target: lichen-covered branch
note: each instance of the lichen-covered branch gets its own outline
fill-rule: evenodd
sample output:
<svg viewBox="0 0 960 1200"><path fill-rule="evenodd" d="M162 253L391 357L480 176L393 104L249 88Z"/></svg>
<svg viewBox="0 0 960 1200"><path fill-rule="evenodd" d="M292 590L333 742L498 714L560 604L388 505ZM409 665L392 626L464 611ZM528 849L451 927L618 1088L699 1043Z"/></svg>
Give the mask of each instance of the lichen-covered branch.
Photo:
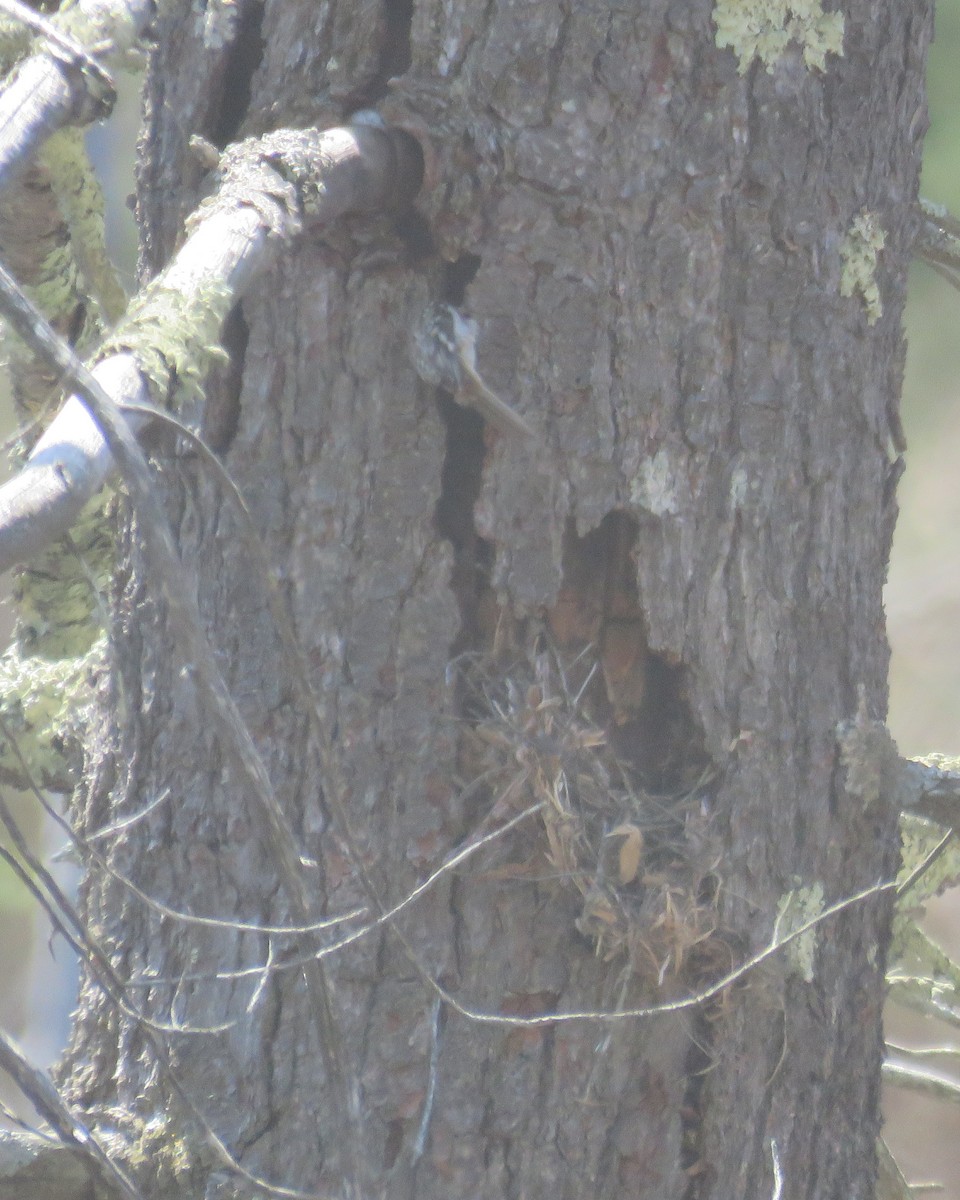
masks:
<svg viewBox="0 0 960 1200"><path fill-rule="evenodd" d="M939 754L932 754L919 758L901 761L900 795L901 807L955 831L960 831L960 759Z"/></svg>
<svg viewBox="0 0 960 1200"><path fill-rule="evenodd" d="M886 725L868 715L862 692L856 714L838 727L837 736L841 765L845 768L847 791L859 797L865 808L875 804L883 797L904 812L931 820L948 829L960 830L960 759L937 754L911 759L902 758Z"/></svg>
<svg viewBox="0 0 960 1200"><path fill-rule="evenodd" d="M0 95L0 257L56 330L83 353L89 351L98 332L121 316L126 299L104 249L103 198L87 157L80 125L105 114L113 100L113 85L104 65L124 65L152 9L142 0L133 3L80 1L49 20L16 0L4 0L0 8L0 68L5 76ZM5 345L19 416L35 416L48 399L55 381L32 359ZM40 31L37 52L26 58L28 28Z"/></svg>
<svg viewBox="0 0 960 1200"><path fill-rule="evenodd" d="M37 157L0 194L0 257L31 299L58 332L82 354L89 353L102 329L119 318L127 302L105 251L103 227L103 196L87 159L81 130L64 128L48 140ZM36 417L51 398L57 380L12 338L4 337L3 353L8 362L17 412L21 419Z"/></svg>
<svg viewBox="0 0 960 1200"><path fill-rule="evenodd" d="M220 187L191 217L189 237L168 268L131 304L122 325L113 333L92 373L117 405L168 402L175 387L200 388L209 367L219 353L217 338L224 317L277 246L287 245L302 229L322 227L347 212L387 210L409 204L420 183L420 156L414 142L401 133L360 124L323 131L283 131L238 144L224 153L219 164ZM0 571L27 559L69 528L112 471L112 459L103 436L83 403L73 396L35 446L22 472L0 490Z"/></svg>
<svg viewBox="0 0 960 1200"><path fill-rule="evenodd" d="M18 167L26 162L52 133L66 125L87 123L108 113L113 101L112 86L103 69L124 59L135 46L153 11L153 0L82 0L51 22L74 42L96 51L95 63L89 53L68 51L65 44L44 43L19 65L0 95L0 187L4 187Z"/></svg>
<svg viewBox="0 0 960 1200"><path fill-rule="evenodd" d="M165 404L202 391L208 367L221 353L217 340L224 315L269 256L269 247L285 245L303 226L322 224L347 210L370 208L411 197L419 178L417 153L401 136L362 126L355 129L275 135L230 149L219 162L220 186L192 219L190 236L168 270L134 301L127 318L100 353L94 377L119 404L145 406L153 396ZM24 786L23 769L46 787L66 791L74 779L76 739L71 734L82 720L89 679L101 655L96 597L110 570L112 538L94 498L114 466L107 444L83 402L74 396L34 447L21 473L0 489L0 562L6 567L29 560L29 569L19 575L20 612L13 646L0 658L0 776ZM27 262L19 252L29 238L3 223L9 200L21 189L22 174L0 199L0 262L10 245L20 275L33 283L28 293L59 333L78 307L89 314L89 281L82 280L49 187L39 190L33 210L40 231ZM15 357L26 392L43 395L57 375L48 362L18 344ZM130 413L127 420L140 429L148 418ZM71 548L66 552L61 535L70 530ZM62 131L48 146L74 131Z"/></svg>

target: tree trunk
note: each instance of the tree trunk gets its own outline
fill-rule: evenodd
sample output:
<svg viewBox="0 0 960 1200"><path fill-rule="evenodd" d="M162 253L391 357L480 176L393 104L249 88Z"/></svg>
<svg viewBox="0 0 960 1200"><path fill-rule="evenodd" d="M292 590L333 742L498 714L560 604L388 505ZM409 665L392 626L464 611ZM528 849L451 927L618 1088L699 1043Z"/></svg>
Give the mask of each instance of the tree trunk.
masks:
<svg viewBox="0 0 960 1200"><path fill-rule="evenodd" d="M86 911L149 1014L166 1025L175 1087L137 1025L86 982L63 1075L73 1102L114 1139L150 1195L250 1196L254 1185L229 1172L176 1091L181 1088L244 1169L277 1185L334 1197L757 1197L868 1197L875 1172L887 899L858 903L701 1005L649 1018L510 1025L473 1020L464 1010L509 1017L655 1006L697 992L807 916L892 874L898 850L895 806L847 785L835 733L863 696L872 716L885 712L887 659L881 593L894 517L902 312L925 110L921 85L932 5L850 0L838 55L828 21L772 3L513 4L507 0L239 3L239 17L173 0L162 7L149 74L138 200L144 278L166 262L205 186L188 137L226 141L284 125L331 124L372 105L422 141L427 175L417 212L399 222L352 220L328 243L304 241L233 314L226 333L232 364L211 382L202 426L240 486L273 559L329 735L313 737L237 523L216 482L190 452L159 446L160 483L223 668L297 838L319 918L398 902L453 854L538 802L540 809L446 873L397 917L323 960L324 989L308 986L298 960L337 931L299 936L184 923L149 908L109 875L87 879ZM296 921L241 777L220 746L141 569L134 526L115 590L114 667L90 746L77 817L88 832L148 810L112 842L110 861L148 894L179 911L276 927ZM411 328L435 298L460 306L477 320L479 373L536 431L534 443L502 435L417 377L407 354ZM780 46L748 44L748 8L786 29Z"/></svg>

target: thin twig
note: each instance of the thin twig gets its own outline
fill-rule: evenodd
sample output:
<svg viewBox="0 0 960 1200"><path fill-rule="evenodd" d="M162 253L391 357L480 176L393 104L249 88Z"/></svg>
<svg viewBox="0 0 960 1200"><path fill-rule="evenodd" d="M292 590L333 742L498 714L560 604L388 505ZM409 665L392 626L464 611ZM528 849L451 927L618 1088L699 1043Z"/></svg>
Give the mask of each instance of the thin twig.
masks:
<svg viewBox="0 0 960 1200"><path fill-rule="evenodd" d="M923 1069L888 1061L883 1064L882 1071L883 1078L892 1085L931 1096L940 1100L945 1100L955 1104L960 1104L960 1083L937 1076Z"/></svg>
<svg viewBox="0 0 960 1200"><path fill-rule="evenodd" d="M877 883L835 903L782 938L771 942L765 948L725 974L720 979L698 991L676 1000L650 1006L613 1011L589 1010L543 1013L525 1017L508 1015L476 1009L462 1003L425 969L421 968L433 991L460 1015L476 1023L513 1028L533 1028L584 1021L606 1023L647 1018L679 1012L702 1006L780 952L783 948L832 917L870 898L896 890L896 880Z"/></svg>
<svg viewBox="0 0 960 1200"><path fill-rule="evenodd" d="M0 1066L12 1078L40 1115L66 1144L74 1147L94 1168L97 1174L113 1184L129 1200L143 1200L143 1195L129 1177L113 1160L100 1144L92 1132L73 1115L57 1089L47 1075L32 1065L14 1041L0 1029Z"/></svg>
<svg viewBox="0 0 960 1200"><path fill-rule="evenodd" d="M783 1189L783 1177L777 1144L775 1140L770 1138L770 1147L773 1172L774 1184L771 1196L771 1200L781 1200Z"/></svg>
<svg viewBox="0 0 960 1200"><path fill-rule="evenodd" d="M457 869L467 859L543 809L543 802L537 802L491 832L469 842L390 908L383 908L375 919L308 955L291 958L275 964L274 971L301 970L310 959L324 959L368 936L385 925L393 926L400 913L430 890L446 874ZM226 971L184 974L181 978L190 981L201 981L210 979L235 981L261 975L262 965ZM153 977L131 980L129 986L152 986L156 981Z"/></svg>
<svg viewBox="0 0 960 1200"><path fill-rule="evenodd" d="M435 998L431 1016L431 1045L428 1069L428 1081L417 1135L411 1151L411 1162L414 1166L421 1158L425 1149L436 1096L442 1030L443 1026L443 1013L441 1000L439 996Z"/></svg>
<svg viewBox="0 0 960 1200"><path fill-rule="evenodd" d="M78 67L96 77L104 91L114 91L114 83L112 77L89 50L71 34L62 30L52 21L19 0L0 0L0 10L39 35L59 52L58 57L71 65Z"/></svg>

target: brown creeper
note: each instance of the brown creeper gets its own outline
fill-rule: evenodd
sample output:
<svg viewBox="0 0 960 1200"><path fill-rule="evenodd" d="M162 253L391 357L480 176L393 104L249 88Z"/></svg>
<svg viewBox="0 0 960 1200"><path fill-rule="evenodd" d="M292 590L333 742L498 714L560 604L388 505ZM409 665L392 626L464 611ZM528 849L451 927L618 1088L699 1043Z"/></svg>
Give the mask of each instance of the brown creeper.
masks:
<svg viewBox="0 0 960 1200"><path fill-rule="evenodd" d="M423 381L450 393L457 402L474 408L487 420L506 433L534 437L534 430L486 385L476 370L476 323L446 303L434 302L427 307L413 332L410 349L412 365Z"/></svg>

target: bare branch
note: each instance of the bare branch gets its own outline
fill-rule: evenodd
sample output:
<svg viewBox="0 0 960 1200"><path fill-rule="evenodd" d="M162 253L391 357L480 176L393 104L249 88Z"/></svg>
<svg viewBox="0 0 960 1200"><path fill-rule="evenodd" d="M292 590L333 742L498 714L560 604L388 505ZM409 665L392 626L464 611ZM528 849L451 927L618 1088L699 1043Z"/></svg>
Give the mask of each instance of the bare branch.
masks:
<svg viewBox="0 0 960 1200"><path fill-rule="evenodd" d="M960 1084L922 1069L888 1061L883 1064L882 1070L883 1078L893 1085L931 1096L936 1099L948 1101L954 1104L960 1104Z"/></svg>
<svg viewBox="0 0 960 1200"><path fill-rule="evenodd" d="M83 1158L67 1144L30 1132L0 1130L0 1200L21 1200L25 1197L42 1197L46 1200L99 1200L107 1194L100 1188L92 1189L90 1172Z"/></svg>
<svg viewBox="0 0 960 1200"><path fill-rule="evenodd" d="M960 1064L960 1048L949 1046L939 1046L915 1048L892 1042L887 1040L885 1044L888 1054L897 1054L907 1061L920 1062L930 1060L940 1060L954 1067Z"/></svg>
<svg viewBox="0 0 960 1200"><path fill-rule="evenodd" d="M0 570L5 570L34 556L73 526L90 499L99 491L112 471L112 459L100 431L81 400L72 396L45 434L39 439L23 469L0 489ZM95 377L101 388L124 404L148 403L149 393L132 354L112 356L96 368ZM130 425L138 427L135 417Z"/></svg>
<svg viewBox="0 0 960 1200"><path fill-rule="evenodd" d="M900 1170L883 1138L877 1138L878 1172L876 1200L915 1200L922 1190L927 1190L930 1185L909 1185ZM937 1190L935 1184L932 1190Z"/></svg>
<svg viewBox="0 0 960 1200"><path fill-rule="evenodd" d="M943 207L921 198L917 205L919 226L914 246L914 253L931 267L956 289L960 289L960 222Z"/></svg>
<svg viewBox="0 0 960 1200"><path fill-rule="evenodd" d="M131 1200L142 1200L141 1194L128 1177L113 1161L89 1130L74 1117L53 1084L45 1073L32 1066L14 1041L0 1030L0 1065L15 1081L23 1093L64 1143L85 1159L96 1176L109 1180L115 1191ZM90 1189L90 1178L87 1172L87 1195ZM77 1196L85 1194L78 1191Z"/></svg>

